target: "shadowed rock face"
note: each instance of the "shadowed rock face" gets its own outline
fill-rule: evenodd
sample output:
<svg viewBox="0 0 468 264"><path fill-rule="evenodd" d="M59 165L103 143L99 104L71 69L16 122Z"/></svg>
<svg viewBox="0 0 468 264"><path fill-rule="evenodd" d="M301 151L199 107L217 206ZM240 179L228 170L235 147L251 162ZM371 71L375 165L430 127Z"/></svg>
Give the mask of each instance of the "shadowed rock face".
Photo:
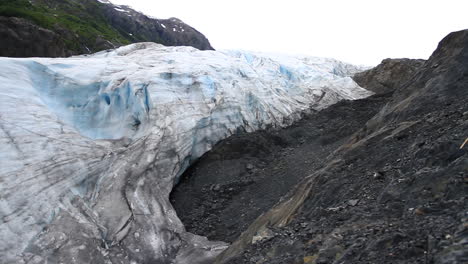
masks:
<svg viewBox="0 0 468 264"><path fill-rule="evenodd" d="M328 157L324 157L323 166L306 175L302 181L272 209L257 218L239 238L217 258L217 263L267 263L271 264L292 263L466 263L468 259L466 250L467 230L467 186L468 148L462 145L466 140L468 125L468 30L452 33L442 40L434 53L405 84L397 87L390 101L356 133L350 137Z"/></svg>
<svg viewBox="0 0 468 264"><path fill-rule="evenodd" d="M42 28L27 20L21 18L9 17L0 17L0 56L15 57L33 57L37 56L60 57L71 55L71 52L67 50L60 36L53 31Z"/></svg>
<svg viewBox="0 0 468 264"><path fill-rule="evenodd" d="M191 46L201 50L213 50L207 38L195 29L176 18L164 19L151 18L126 6L114 5L107 1L89 0L38 0L28 1L24 0L0 2L0 19L0 56L9 57L62 57L80 54L88 54L132 43L143 42L154 42L168 46Z"/></svg>
<svg viewBox="0 0 468 264"><path fill-rule="evenodd" d="M352 77L360 86L378 94L392 92L399 87L403 85L410 80L410 79L421 67L425 61L418 59L385 59L377 66L371 69L357 73Z"/></svg>

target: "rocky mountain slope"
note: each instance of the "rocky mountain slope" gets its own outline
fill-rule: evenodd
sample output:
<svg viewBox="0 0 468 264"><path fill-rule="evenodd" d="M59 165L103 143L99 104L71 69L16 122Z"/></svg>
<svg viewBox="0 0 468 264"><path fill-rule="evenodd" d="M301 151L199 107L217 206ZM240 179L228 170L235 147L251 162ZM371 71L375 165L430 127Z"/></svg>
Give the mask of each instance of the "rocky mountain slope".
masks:
<svg viewBox="0 0 468 264"><path fill-rule="evenodd" d="M357 73L352 77L359 85L379 94L386 93L394 91L395 87L399 87L405 85L421 67L425 61L416 59L385 59L377 66L371 69Z"/></svg>
<svg viewBox="0 0 468 264"><path fill-rule="evenodd" d="M195 29L175 18L167 19L157 19L149 17L126 6L114 5L108 1L100 0L1 0L0 5L0 56L15 57L60 57L81 54L87 54L136 42L154 42L169 46L191 46L203 50L213 50L207 38Z"/></svg>
<svg viewBox="0 0 468 264"><path fill-rule="evenodd" d="M468 30L452 33L443 39L428 61L386 60L375 68L354 77L369 89L381 94L360 100L339 103L317 113L313 113L291 127L235 136L218 144L189 169L171 195L171 201L189 231L215 239L233 243L217 258L216 263L316 264L321 263L466 263L468 259L467 241L468 237L467 192L468 145L464 143L468 137Z"/></svg>

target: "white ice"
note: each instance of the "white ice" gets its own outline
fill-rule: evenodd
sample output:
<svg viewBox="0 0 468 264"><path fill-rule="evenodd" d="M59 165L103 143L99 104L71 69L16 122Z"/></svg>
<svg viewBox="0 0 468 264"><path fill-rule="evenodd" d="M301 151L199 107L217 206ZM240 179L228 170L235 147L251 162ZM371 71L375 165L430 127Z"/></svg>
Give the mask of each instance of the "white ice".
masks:
<svg viewBox="0 0 468 264"><path fill-rule="evenodd" d="M118 258L122 263L171 260L175 263L195 263L211 259L225 247L225 243L208 241L204 238L187 233L168 200L169 194L179 175L194 161L220 140L240 131L249 132L264 128L285 126L298 119L301 112L311 109L319 110L343 99L356 99L368 96L370 92L360 88L349 76L361 69L332 59L288 56L238 51L202 51L189 47L166 47L152 43L139 43L92 55L67 58L28 58L24 59L0 58L0 196L0 255L6 263L59 260L65 263L83 262L102 263Z"/></svg>

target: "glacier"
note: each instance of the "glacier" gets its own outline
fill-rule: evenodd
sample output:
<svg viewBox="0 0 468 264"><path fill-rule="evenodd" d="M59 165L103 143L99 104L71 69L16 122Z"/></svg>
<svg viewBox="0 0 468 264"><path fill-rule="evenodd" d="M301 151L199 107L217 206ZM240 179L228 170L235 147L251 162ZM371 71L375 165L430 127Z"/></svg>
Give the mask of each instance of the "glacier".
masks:
<svg viewBox="0 0 468 264"><path fill-rule="evenodd" d="M202 51L189 47L167 47L153 43L138 43L90 55L61 58L0 58L0 195L0 256L3 263L207 263L229 245L220 241L209 241L204 237L186 232L169 201L169 194L184 170L219 141L235 133L287 126L301 117L304 112L322 109L343 99L355 100L373 94L358 86L349 76L364 69L334 59L237 51Z"/></svg>

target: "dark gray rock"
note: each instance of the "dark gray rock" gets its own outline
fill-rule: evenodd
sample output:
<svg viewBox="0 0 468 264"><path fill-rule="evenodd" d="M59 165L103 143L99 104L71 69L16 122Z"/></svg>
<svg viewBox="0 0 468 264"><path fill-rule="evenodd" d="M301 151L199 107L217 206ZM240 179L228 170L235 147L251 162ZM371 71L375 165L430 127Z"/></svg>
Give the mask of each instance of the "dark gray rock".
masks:
<svg viewBox="0 0 468 264"><path fill-rule="evenodd" d="M433 55L403 84L395 89L389 102L356 133L355 133L323 160L323 165L304 175L304 179L275 206L257 218L217 259L216 263L252 263L250 259L261 259L263 263L461 263L467 262L466 242L468 238L467 225L467 184L468 150L459 146L465 141L468 124L464 115L468 108L468 30L451 33L442 40ZM268 241L251 244L252 237L265 226L274 231L276 236ZM369 173L384 170L384 176L375 181ZM359 206L342 206L344 202L359 198ZM287 243L298 245L295 249L282 250ZM277 166L275 160L265 166ZM396 79L392 83L402 83ZM292 259L291 254L300 259ZM304 228L304 222L310 223Z"/></svg>
<svg viewBox="0 0 468 264"><path fill-rule="evenodd" d="M418 59L385 59L377 66L371 69L357 73L351 78L362 87L378 94L391 92L408 82L411 78L421 67L425 61Z"/></svg>
<svg viewBox="0 0 468 264"><path fill-rule="evenodd" d="M0 56L11 57L32 57L36 56L55 57L64 57L72 54L71 51L67 50L64 43L59 35L53 31L42 28L27 20L21 18L11 17L4 17L0 16Z"/></svg>
<svg viewBox="0 0 468 264"><path fill-rule="evenodd" d="M142 42L149 41L159 43L168 46L191 46L201 50L214 50L207 38L201 33L177 18L161 19L157 19L149 17L126 6L119 6L119 9L125 10L126 12L117 11L112 5L102 5L102 14L111 26L116 29L132 42Z"/></svg>
<svg viewBox="0 0 468 264"><path fill-rule="evenodd" d="M210 239L231 242L239 236L255 218L275 204L285 194L306 176L323 165L325 158L351 135L361 127L390 99L390 95L375 95L368 98L352 101L342 101L318 112L305 115L303 119L284 129L263 131L234 135L216 145L181 176L181 180L170 196L172 203L188 231L206 236Z"/></svg>

